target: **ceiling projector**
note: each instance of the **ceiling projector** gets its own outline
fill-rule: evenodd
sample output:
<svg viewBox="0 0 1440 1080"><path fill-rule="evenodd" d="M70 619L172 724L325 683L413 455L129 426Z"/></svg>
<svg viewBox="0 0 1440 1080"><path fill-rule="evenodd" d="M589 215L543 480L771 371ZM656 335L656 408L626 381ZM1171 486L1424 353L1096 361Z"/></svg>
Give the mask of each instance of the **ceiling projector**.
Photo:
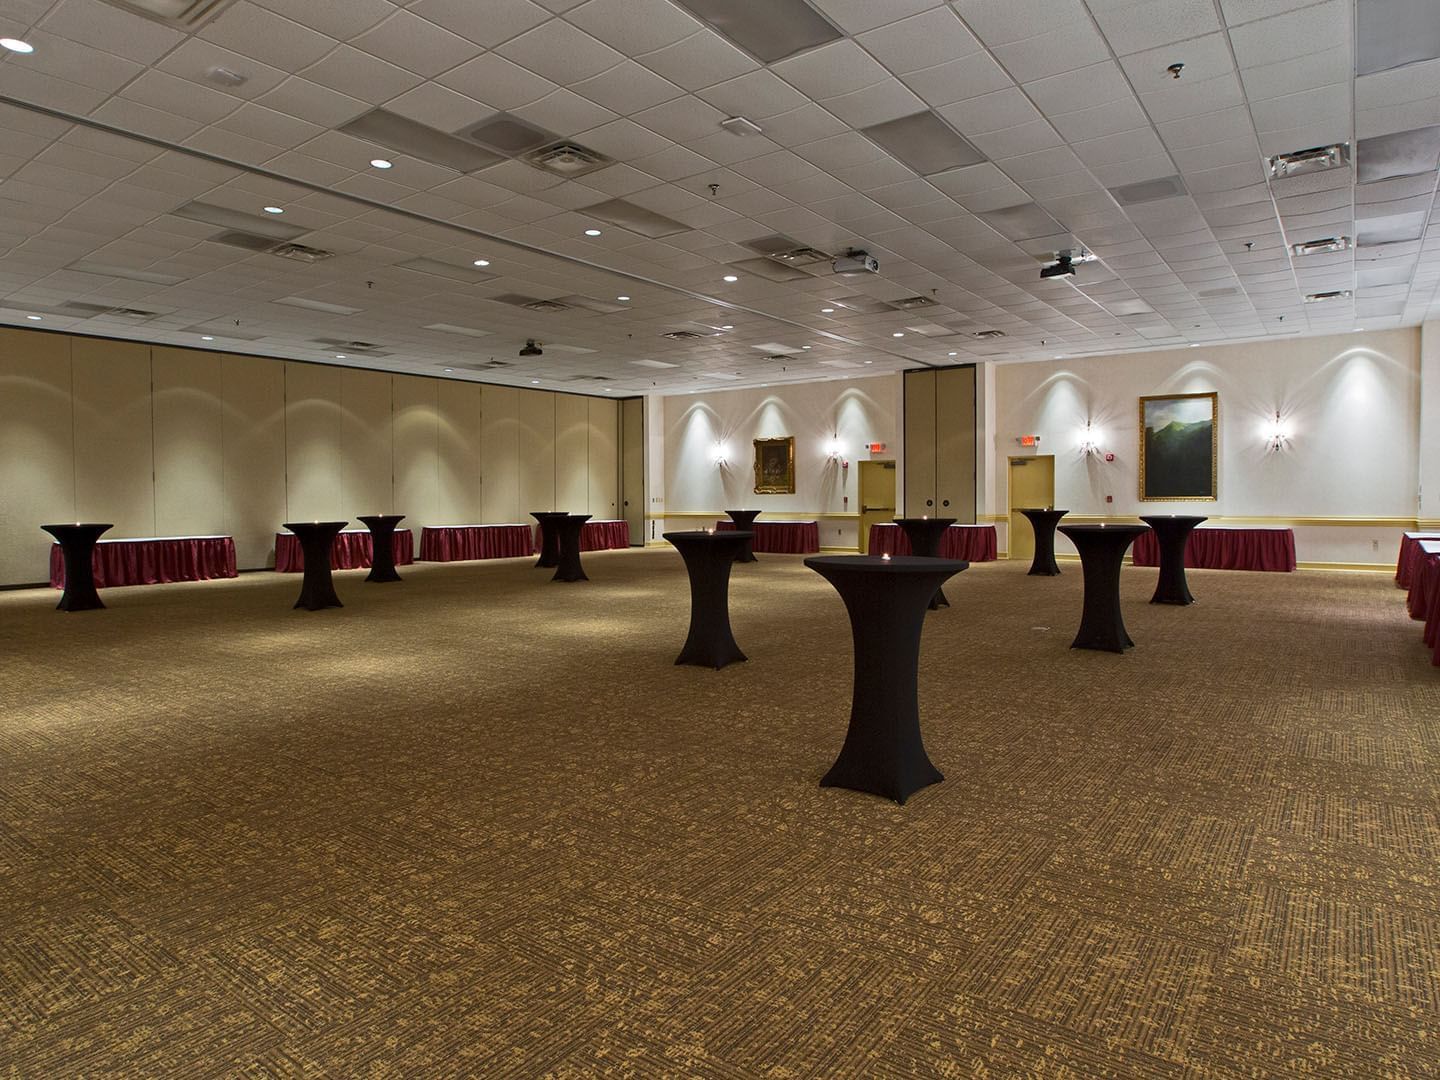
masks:
<svg viewBox="0 0 1440 1080"><path fill-rule="evenodd" d="M543 356L543 350L538 347L534 339L527 339L525 346L518 353L519 357Z"/></svg>
<svg viewBox="0 0 1440 1080"><path fill-rule="evenodd" d="M878 273L879 265L877 260L864 251L851 250L835 258L832 263L832 269L835 274L843 276L853 276Z"/></svg>
<svg viewBox="0 0 1440 1080"><path fill-rule="evenodd" d="M1072 256L1068 253L1062 253L1057 256L1056 263L1043 267L1040 272L1040 279L1046 279L1076 274Z"/></svg>

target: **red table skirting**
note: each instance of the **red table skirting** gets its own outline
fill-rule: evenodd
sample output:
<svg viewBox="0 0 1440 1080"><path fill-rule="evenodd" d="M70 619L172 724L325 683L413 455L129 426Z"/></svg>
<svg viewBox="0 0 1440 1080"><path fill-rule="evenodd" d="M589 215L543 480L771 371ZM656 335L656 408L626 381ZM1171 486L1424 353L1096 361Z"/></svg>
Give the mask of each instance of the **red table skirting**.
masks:
<svg viewBox="0 0 1440 1080"><path fill-rule="evenodd" d="M1424 620L1423 640L1425 645L1431 649L1432 663L1440 667L1440 553L1431 554L1421 553L1413 568L1412 583L1407 602L1412 617Z"/></svg>
<svg viewBox="0 0 1440 1080"><path fill-rule="evenodd" d="M1402 535L1397 563L1396 579L1397 587L1409 589L1412 584L1414 571L1420 560L1421 552L1418 545L1420 540L1440 540L1440 534L1425 534L1407 533Z"/></svg>
<svg viewBox="0 0 1440 1080"><path fill-rule="evenodd" d="M751 547L754 552L765 553L812 554L820 552L818 525L816 521L790 521L768 522L756 521L752 526L754 537ZM717 521L717 529L724 531L735 530L734 521Z"/></svg>
<svg viewBox="0 0 1440 1080"><path fill-rule="evenodd" d="M1190 533L1186 546L1185 563L1187 568L1248 570L1288 572L1297 569L1293 530L1261 528L1198 528ZM1159 566L1159 550L1153 532L1147 532L1136 539L1133 548L1133 564L1141 566Z"/></svg>
<svg viewBox="0 0 1440 1080"><path fill-rule="evenodd" d="M942 539L939 557L977 562L996 560L998 549L996 529L993 525L957 525L948 527ZM871 526L866 553L873 555L910 555L912 551L908 536L900 525L886 523L878 523Z"/></svg>
<svg viewBox="0 0 1440 1080"><path fill-rule="evenodd" d="M580 547L582 552L589 551L630 548L630 535L628 522L623 520L602 520L586 522L582 529Z"/></svg>
<svg viewBox="0 0 1440 1080"><path fill-rule="evenodd" d="M372 565L373 541L368 529L358 530L344 530L336 536L331 552L331 565L334 570L368 568ZM301 572L304 568L303 550L297 536L287 533L276 533L275 548L275 571L280 572ZM395 530L393 546L396 565L414 563L413 532L408 528Z"/></svg>
<svg viewBox="0 0 1440 1080"><path fill-rule="evenodd" d="M536 552L530 524L496 524L492 525L428 526L422 528L419 557L423 561L462 561L530 556Z"/></svg>
<svg viewBox="0 0 1440 1080"><path fill-rule="evenodd" d="M236 555L233 537L193 537L99 540L94 550L92 563L96 588L237 577ZM62 550L58 543L52 545L50 556L50 582L53 588L64 588L64 567Z"/></svg>

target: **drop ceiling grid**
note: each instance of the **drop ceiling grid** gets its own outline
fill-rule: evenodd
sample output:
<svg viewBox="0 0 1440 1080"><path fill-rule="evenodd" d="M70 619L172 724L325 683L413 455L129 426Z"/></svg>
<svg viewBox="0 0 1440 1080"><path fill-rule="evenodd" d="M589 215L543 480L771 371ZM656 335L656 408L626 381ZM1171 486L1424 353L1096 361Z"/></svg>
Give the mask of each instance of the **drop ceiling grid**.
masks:
<svg viewBox="0 0 1440 1080"><path fill-rule="evenodd" d="M590 244L576 238L573 227L584 215L576 214L574 206L562 204L575 202L576 185L572 182L538 188L534 181L540 174L531 177L520 174L495 177L501 183L489 184L484 176L466 179L483 186L471 186L464 199L454 199L436 193L436 189L464 183L451 174L419 162L401 161L407 172L427 174L416 178L416 184L399 184L387 177L380 180L362 168L349 167L343 176L332 180L338 190L377 191L396 197L397 204L424 206L419 200L427 197L446 200L445 208L473 206L476 212L492 214L498 219L506 219L505 207L522 217L505 229L497 229L501 234L527 240L535 236L546 236L557 250L610 262L620 268L643 274L648 268L649 273L703 292L715 292L715 276L722 261L726 261L733 254L733 239L749 237L777 230L784 231L802 241L811 242L810 236L815 235L827 247L839 246L844 237L865 240L865 234L856 235L844 222L890 222L890 228L877 228L874 233L881 241L867 245L885 260L885 281L869 281L846 287L893 298L908 291L925 292L918 282L938 279L940 292L955 294L959 300L960 288L945 286L952 282L951 274L958 278L952 257L933 258L924 252L924 245L916 245L907 238L932 234L925 221L908 219L905 213L913 207L927 205L926 201L912 202L913 194L899 202L892 198L888 206L849 185L846 179L862 176L868 178L883 172L887 173L891 183L879 185L872 194L896 187L935 193L935 201L951 198L928 179L918 179L903 170L893 172L894 164L863 137L855 136L849 142L853 148L855 138L864 144L864 160L847 164L831 164L824 168L806 159L802 151L809 147L813 156L821 153L816 144L824 144L838 137L834 135L798 142L789 150L769 141L764 154L727 162L718 159L725 152L738 152L733 145L727 146L723 140L741 144L745 141L722 135L703 138L697 141L711 143L705 148L716 155L714 172L720 175L722 168L727 181L730 177L743 178L744 183L755 185L729 198L744 210L726 207L726 199L716 200L729 216L719 221L716 233L706 233L714 238L715 259L704 254L712 247L702 247L696 251L669 244L639 240L625 244L623 248L608 248L605 242ZM629 193L635 201L643 203L676 196L668 193L686 192L690 197L698 197L696 192L685 187L686 181L693 188L696 175L680 176L672 183L661 181L671 167L668 162L650 161L657 173L644 173L644 162L666 152L665 147L671 146L675 137L686 137L685 125L698 123L698 118L712 116L704 110L715 108L706 97L728 104L724 96L729 94L734 103L746 105L755 116L778 108L774 115L781 118L773 127L783 128L785 114L804 111L812 124L825 124L827 118L839 126L843 135L846 125L835 118L826 105L832 97L849 99L837 109L854 122L870 121L853 111L867 106L853 95L869 88L863 86L817 100L810 96L797 97L794 86L786 83L775 72L791 62L784 61L768 70L741 54L737 61L734 48L708 30L698 30L681 39L680 44L696 38L695 55L689 58L694 72L686 70L685 79L698 92L696 96L679 97L682 87L674 87L677 95L637 111L634 118L621 121L606 121L597 128L587 129L586 134L592 131L604 132L620 124L636 138L633 128L649 134L651 151L625 167L630 171L626 184L652 182ZM1026 347L1038 347L1039 340L1051 340L1057 325L1065 328L1060 334L1079 332L1090 339L1086 344L1092 347L1105 347L1101 334L1115 335L1117 326L1125 344L1146 340L1144 335L1134 333L1127 322L1114 319L1095 319L1093 315L1076 313L1076 306L1062 297L1066 294L1075 295L1067 284L1057 292L1040 286L1034 280L1037 263L1033 257L1007 241L999 240L992 231L991 239L974 245L974 258L966 260L970 272L965 283L976 291L968 294L985 306L975 313L1009 329L1016 344ZM1141 271L1122 271L1120 277L1128 283L1125 292L1107 294L1108 299L1120 294L1146 298L1159 316L1173 318L1178 322L1184 318L1187 329L1200 329L1191 325L1197 318L1202 324L1213 322L1218 332L1235 331L1252 332L1255 328L1252 321L1238 316L1234 305L1229 305L1213 320L1199 314L1210 310L1191 295L1192 287L1198 291L1197 279L1203 279L1205 287L1213 287L1214 279L1201 259L1194 267L1185 267L1183 273L1176 273L1170 261L1178 265L1186 262L1185 255L1196 255L1198 251L1170 250L1163 231L1151 230L1153 236L1146 238L1147 249L1159 256L1159 267ZM317 153L342 158L355 152L380 153L384 151L359 143L350 147L345 137L328 132L317 135L292 120L274 116L267 118L275 124L275 131L264 126L268 115L251 110L254 102L238 101L235 108L200 128L195 134L211 130L222 131L254 141L244 143L248 151L264 152L274 148L277 156L265 160L274 161L281 157L295 164L303 156L315 167L329 164L332 176L345 167L338 163L302 153L305 147L310 147ZM244 18L235 20L240 28L231 27L213 34L202 31L198 38L182 39L180 46L165 53L159 66L162 70L170 57L177 55L186 47L202 41L208 48L223 45L254 53L266 50L267 34L255 33L255 26L265 24L267 18L258 13L265 8L294 16L304 9L291 2L271 0L257 5L246 3L241 5ZM574 105L562 96L561 89L553 79L548 80L554 87L538 80L547 79L546 71L556 74L553 60L543 59L528 65L522 63L514 68L496 68L504 73L491 83L498 91L512 96L503 102L523 116L526 108L547 98L560 97L545 108L552 109L563 103ZM610 8L612 16L618 5L591 0L591 2L573 7L564 14L572 29L559 28L545 33L578 53L579 71L585 71L596 63L595 57L610 57L606 51L619 41L608 44L598 38L587 40L585 22L589 19L591 31L604 25L605 9ZM745 300L753 305L768 304L775 313L787 318L806 317L819 324L820 320L813 310L814 301L826 292L834 292L834 280L815 279L799 283L802 288L783 288L770 283L752 289L748 282L737 294L750 291L762 294ZM1027 39L1042 35L1024 35L1014 41L995 42L982 48L983 54L1003 70L1003 60L1024 66L1025 71L1037 76L1031 83L1054 78L1053 65L1064 62L1057 58L1054 48L1045 42L1026 44ZM426 73L412 72L403 82L419 81L390 100L407 102L399 107L419 111L443 109L447 105L453 109L458 103L455 89L445 87L446 71L438 72L438 80L425 81ZM805 206L784 194L782 190L800 194L800 186L809 184L813 190L823 177L828 190L844 190L850 192L856 202L845 212L832 215L842 220L833 221L817 213L814 206ZM1023 193L1029 190L1026 185L1047 193L1037 199L1042 205L1057 206L1098 193L1093 172L1087 170L1087 179L1079 189L1066 188L1072 178L1063 176L1046 187L1048 177L1024 178L1015 187ZM295 112L312 110L310 124L321 118L319 110L327 106L333 109L343 106L363 111L367 103L359 98L337 100L337 92L332 88L321 90L321 82L295 87L296 100L303 103ZM905 316L894 319L852 319L844 321L859 324L845 327L846 334L888 348L893 343L885 340L891 326L905 325ZM506 48L508 44L550 23L540 23L495 44L499 46L490 56L500 55L508 64L540 55L544 50L535 50L535 39ZM318 235L327 238L344 236L353 223L365 219L364 224L373 229L374 212L356 213L350 208L350 220L337 206ZM320 60L304 64L302 56L319 49L323 42L316 39L328 36L317 28L313 34L299 34L297 43L287 46L287 64L302 66L301 75ZM682 70L675 67L675 56L686 50L676 48L675 41L659 45L658 52L666 55L656 57L652 68L662 80L666 71L679 76ZM1108 213L1098 213L1092 210L1088 216L1099 231L1108 223L1111 228L1133 226L1133 222L1111 204ZM505 318L510 313L496 314L489 310L496 305L484 304L486 325L504 329L508 333L520 333L517 320ZM264 194L263 190L253 190L245 185L254 177L244 177L222 187L228 194L232 192L237 199ZM873 41L911 14L906 5L895 5L897 18L867 29L875 35ZM351 34L340 32L343 28L330 27L337 31L331 38L337 49L342 39L354 45L356 37L370 32L372 42L380 41L380 35L370 27ZM1124 242L1094 244L1097 251L1109 259L1111 250L1125 248L1125 257L1132 258L1138 254L1133 248L1136 240ZM585 290L566 285L564 272L555 275L554 279L534 278L536 285L549 280L556 295ZM958 221L972 221L980 230L990 231L987 225L964 209L944 223L952 226ZM1098 20L1107 25L1114 21L1109 11L1122 5L1091 3ZM906 39L903 31L892 31L890 55L903 55ZM895 72L882 69L883 79L868 86L906 85ZM1266 274L1247 274L1236 266L1237 281L1258 283ZM605 174L601 173L586 179L598 185L580 193L588 198L590 192L610 195L598 186ZM482 116L498 103L469 98L478 108L475 115ZM156 48L151 34L138 35L148 40L134 43L136 48L145 51ZM447 301L461 307L468 298L462 291L447 295ZM408 7L422 15L427 10L440 10L435 4L427 5L423 1ZM590 334L603 334L598 321L592 317L584 330ZM753 202L753 192L775 192L768 202ZM150 108L142 98L151 91L142 86L134 103L138 107ZM415 95L420 87L445 90L445 94ZM1156 47L1150 39L1136 39L1126 38L1127 44L1142 44L1149 48ZM398 58L378 55L388 47L372 54L375 60L388 64ZM918 350L914 353L932 359L941 354L938 347L927 352ZM77 0L68 0L63 4L52 5L56 9L74 10ZM707 86L704 81L718 73L729 76ZM633 51L642 58L657 50L637 47ZM581 85L604 75L602 70L581 80ZM929 13L944 12L948 15L950 9L929 5ZM1104 142L1108 135L1089 140L1079 140L1079 144ZM239 264L255 264L258 255L238 260ZM453 73L473 62L467 60L447 70ZM149 123L156 119L138 111L134 115ZM541 92L540 96L517 104L512 101ZM569 195L556 206L561 191L554 189L566 189ZM678 11L661 0L656 0L657 7ZM1162 125L1150 118L1150 129L1157 132ZM996 170L1005 183L1014 183L1002 170ZM772 330L756 335L761 338L772 338L776 332ZM201 103L190 106L192 112L202 111L206 106ZM1048 126L1056 139L1060 137L1042 116L1042 127ZM496 6L508 11L518 6L508 3ZM190 250L197 251L214 245L196 244ZM1002 88L996 88L974 97L987 97ZM1118 50L1110 50L1110 62L1115 63ZM1134 229L1138 237L1147 237L1145 229ZM433 321L465 321L457 316ZM1289 304L1299 300L1292 287ZM122 254L128 249L120 245L112 250ZM315 224L323 224L316 207ZM656 274L656 266L673 272ZM1013 159L1024 159L1032 154L1016 154ZM855 213L855 207L870 208L864 213ZM884 244L887 238L895 245L895 251ZM1083 238L1084 232L1078 227L1071 230ZM472 295L468 306L473 314L475 307ZM273 88L258 96L264 97L277 91ZM613 35L617 32L613 25L607 32ZM0 67L0 78L9 72ZM311 14L311 22L321 17L317 14ZM1170 166L1176 163L1172 155L1168 159ZM979 171L993 166L974 166ZM355 46L363 52L364 41ZM634 62L632 57L616 64ZM684 24L689 17L685 15L678 24ZM156 27L157 32L170 33L163 28ZM221 106L217 101L213 109L218 112ZM409 62L416 65L420 62L412 57ZM457 74L450 82L457 82L461 78ZM906 289L891 288L903 283ZM1167 144L1165 153L1174 154ZM288 288L279 295L296 291ZM703 202L689 206L706 207ZM963 195L957 209L964 206ZM693 161L681 168L694 167ZM1125 160L1113 163L1123 167ZM302 202L320 197L308 196ZM93 0L86 0L86 6L93 5ZM370 244L356 253L363 254ZM1023 169L1022 165L1011 165L1018 170ZM551 40L544 35L540 35L540 40ZM75 25L72 16L67 25ZM813 125L806 133L815 133ZM1053 19L1053 5L1048 9ZM1135 33L1132 26L1125 33ZM323 55L333 55L334 48ZM1183 283L1185 287L1183 293L1178 287ZM1009 89L1016 88L1011 79ZM1177 168L1181 175L1186 175L1183 169ZM1057 214L1063 221L1067 215ZM1072 3L1076 10L1085 10ZM311 74L324 75L322 70ZM247 113L242 122L240 113ZM653 127L644 127L647 120ZM913 252L914 258L904 258ZM1212 232L1210 242L1216 241ZM228 19L228 15L214 26ZM112 188L120 187L118 181ZM750 203L742 202L749 197Z"/></svg>

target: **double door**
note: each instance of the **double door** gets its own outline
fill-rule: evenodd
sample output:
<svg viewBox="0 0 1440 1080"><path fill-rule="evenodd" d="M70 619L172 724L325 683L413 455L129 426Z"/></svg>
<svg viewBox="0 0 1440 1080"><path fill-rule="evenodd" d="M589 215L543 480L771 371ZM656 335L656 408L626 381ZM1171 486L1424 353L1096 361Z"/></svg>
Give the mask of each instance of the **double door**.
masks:
<svg viewBox="0 0 1440 1080"><path fill-rule="evenodd" d="M976 492L976 382L974 365L906 372L904 376L904 512L908 517L951 517L966 524L975 522Z"/></svg>

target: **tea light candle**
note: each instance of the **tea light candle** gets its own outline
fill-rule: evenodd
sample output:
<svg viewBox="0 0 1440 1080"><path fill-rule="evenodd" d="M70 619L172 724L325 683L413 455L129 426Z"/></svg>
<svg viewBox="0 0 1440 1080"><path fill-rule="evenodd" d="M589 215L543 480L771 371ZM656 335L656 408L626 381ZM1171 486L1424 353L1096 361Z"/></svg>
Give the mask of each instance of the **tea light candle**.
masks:
<svg viewBox="0 0 1440 1080"><path fill-rule="evenodd" d="M891 557L890 553L882 554L882 561L890 561Z"/></svg>

